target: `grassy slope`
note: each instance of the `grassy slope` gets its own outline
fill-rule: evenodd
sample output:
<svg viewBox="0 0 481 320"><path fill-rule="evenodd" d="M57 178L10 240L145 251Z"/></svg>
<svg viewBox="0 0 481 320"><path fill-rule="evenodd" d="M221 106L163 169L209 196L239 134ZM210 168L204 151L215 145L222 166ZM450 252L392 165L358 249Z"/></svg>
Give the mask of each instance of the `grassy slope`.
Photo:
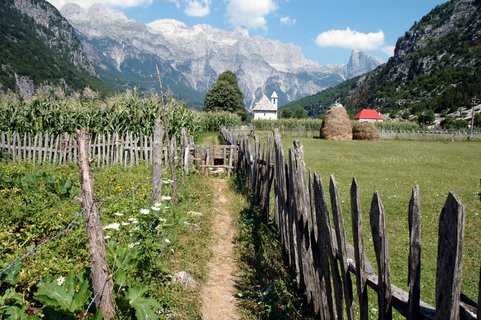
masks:
<svg viewBox="0 0 481 320"><path fill-rule="evenodd" d="M365 222L364 239L369 246L368 253L371 262L375 263L370 232L368 225L370 202L374 191L379 191L387 213L388 236L392 273L396 285L406 289L408 246L409 235L408 230L407 211L412 187L419 183L421 198L422 283L422 299L433 304L434 299L437 247L437 233L439 216L448 192L454 191L466 207L466 239L464 253L463 285L461 289L473 299L477 298L478 269L481 255L478 249L481 206L478 195L481 166L479 160L481 143L426 142L414 141L391 141L363 142L359 141L337 142L314 139L303 139L306 164L323 178L324 186L328 187L329 177L332 173L335 177L343 204L347 228L350 230L349 190L352 177L356 177L361 190L363 217ZM285 153L292 144L292 138L283 140ZM350 231L347 236L352 239Z"/></svg>

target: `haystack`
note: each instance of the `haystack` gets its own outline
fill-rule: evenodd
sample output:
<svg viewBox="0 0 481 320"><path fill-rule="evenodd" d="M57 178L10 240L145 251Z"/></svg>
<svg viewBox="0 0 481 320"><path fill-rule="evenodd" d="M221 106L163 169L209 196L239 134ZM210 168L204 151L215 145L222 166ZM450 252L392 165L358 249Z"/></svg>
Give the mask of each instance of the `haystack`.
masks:
<svg viewBox="0 0 481 320"><path fill-rule="evenodd" d="M342 105L337 103L330 108L326 113L323 121L321 126L321 130L320 134L321 138L329 140L352 140L352 133L351 122L348 116L346 109Z"/></svg>
<svg viewBox="0 0 481 320"><path fill-rule="evenodd" d="M374 124L367 122L359 122L354 125L352 130L353 132L353 139L356 140L378 140L379 136L377 128Z"/></svg>

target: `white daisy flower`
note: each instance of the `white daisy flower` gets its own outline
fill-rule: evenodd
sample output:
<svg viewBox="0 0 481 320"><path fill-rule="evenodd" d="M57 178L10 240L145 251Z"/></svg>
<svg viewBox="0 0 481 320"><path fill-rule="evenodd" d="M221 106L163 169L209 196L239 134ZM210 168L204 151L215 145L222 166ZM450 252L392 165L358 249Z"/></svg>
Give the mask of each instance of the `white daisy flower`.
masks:
<svg viewBox="0 0 481 320"><path fill-rule="evenodd" d="M107 225L102 229L106 230L108 229L115 230L119 230L120 226L120 224L118 223L112 223L108 225Z"/></svg>
<svg viewBox="0 0 481 320"><path fill-rule="evenodd" d="M163 196L160 198L164 201L167 201L172 199L171 196Z"/></svg>
<svg viewBox="0 0 481 320"><path fill-rule="evenodd" d="M142 209L141 208L140 213L144 215L148 215L150 212L150 210L148 209Z"/></svg>
<svg viewBox="0 0 481 320"><path fill-rule="evenodd" d="M124 214L120 212L115 212L114 215L120 217L122 217Z"/></svg>

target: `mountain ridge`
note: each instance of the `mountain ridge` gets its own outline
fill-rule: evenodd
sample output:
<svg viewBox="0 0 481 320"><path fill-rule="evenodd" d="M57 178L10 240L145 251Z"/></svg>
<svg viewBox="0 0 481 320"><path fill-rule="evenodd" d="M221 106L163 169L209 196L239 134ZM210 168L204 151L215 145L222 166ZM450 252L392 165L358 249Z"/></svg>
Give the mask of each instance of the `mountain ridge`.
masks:
<svg viewBox="0 0 481 320"><path fill-rule="evenodd" d="M209 25L196 25L189 27L180 21L169 19L158 20L145 24L129 19L122 13L96 5L86 10L77 5L67 4L61 8L61 12L80 33L84 35L84 40L92 49L90 58L110 73L122 72L133 76L132 63L136 65L137 81L141 81L147 87L155 87L155 79L148 75L152 70L138 68L147 56L166 67L171 78L167 80L167 86L171 87L170 82L176 82L177 86L203 94L210 88L219 74L226 70L231 70L237 75L241 89L245 94L245 101L248 107L252 107L253 103L265 93L278 91L280 104L322 90L342 81L349 75L345 65L337 66L321 66L317 62L306 59L299 47L258 36L250 37L247 29L241 28L230 31L215 28ZM100 42L106 44L101 48L97 47ZM102 79L102 70L97 69Z"/></svg>
<svg viewBox="0 0 481 320"><path fill-rule="evenodd" d="M0 47L0 92L5 92L9 90L16 91L23 96L33 95L39 86L47 84L54 85L59 85L66 89L82 90L87 87L103 92L109 90L95 76L94 68L84 53L82 45L77 38L75 30L60 14L57 9L47 2L42 0L3 0L0 4L0 43L3 43Z"/></svg>

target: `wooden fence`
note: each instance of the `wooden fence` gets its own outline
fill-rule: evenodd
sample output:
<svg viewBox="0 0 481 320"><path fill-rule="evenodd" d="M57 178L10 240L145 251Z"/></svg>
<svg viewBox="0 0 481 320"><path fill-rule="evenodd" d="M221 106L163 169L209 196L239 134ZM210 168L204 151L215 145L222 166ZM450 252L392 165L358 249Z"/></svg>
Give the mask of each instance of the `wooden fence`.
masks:
<svg viewBox="0 0 481 320"><path fill-rule="evenodd" d="M46 133L31 134L7 133L1 132L0 137L0 150L14 162L26 161L35 164L53 163L58 164L77 162L78 154L78 147L75 135L66 133L58 135ZM141 162L152 164L153 158L153 136L136 135L132 133L95 135L90 138L88 148L94 164L100 167L104 167L112 165L122 165L126 167L137 165ZM229 175L234 166L237 159L237 146L218 146L196 145L191 137L183 135L179 145L174 143L176 164L182 164L183 172L187 172L192 165L207 173L209 168L216 168L227 169ZM162 147L162 154L163 164L167 163L168 146Z"/></svg>
<svg viewBox="0 0 481 320"><path fill-rule="evenodd" d="M408 293L391 283L385 212L379 193L374 193L370 211L370 225L377 265L376 271L364 253L363 226L361 219L359 193L356 180L351 181L351 207L353 244L348 243L335 179L331 176L328 190L332 209L330 214L322 180L317 174L306 173L302 144L296 140L288 153L287 163L282 148L279 131L274 130L274 135L268 138L265 151L262 155L259 139L255 137L253 150L249 149L249 140L244 136L237 136L223 128L221 134L229 144L239 144L239 158L238 167L243 173L264 213L265 220L269 218L269 190L274 185L275 208L273 218L290 265L297 271L299 288L306 294L308 302L321 319L355 319L356 315L361 319L369 319L367 285L377 293L378 319L392 319L392 307L408 319L436 319L440 320L481 319L478 303L470 301L460 292L465 220L465 209L455 194L450 193L443 208L439 222L435 307L421 301L420 292L421 284L420 280L421 262L419 192L417 186L413 189L409 207L409 229L410 239ZM355 274L355 284L359 314L355 314L351 274Z"/></svg>

